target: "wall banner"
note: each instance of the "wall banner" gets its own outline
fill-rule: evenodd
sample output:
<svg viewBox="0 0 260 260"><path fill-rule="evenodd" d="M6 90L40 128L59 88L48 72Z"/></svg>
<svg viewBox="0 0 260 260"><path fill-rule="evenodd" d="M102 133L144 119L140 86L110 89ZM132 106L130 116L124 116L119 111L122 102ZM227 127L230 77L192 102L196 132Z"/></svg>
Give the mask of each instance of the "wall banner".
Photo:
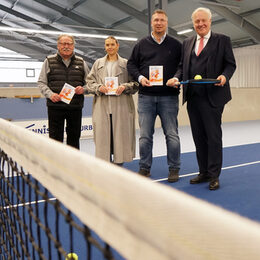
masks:
<svg viewBox="0 0 260 260"><path fill-rule="evenodd" d="M20 126L25 128L36 133L41 134L48 137L49 132L48 125L48 120L29 120L25 121L12 121L12 123L13 123ZM92 118L90 117L83 117L82 120L81 134L81 138L88 138L93 137L93 133ZM64 137L65 139L66 137L66 132L65 130Z"/></svg>

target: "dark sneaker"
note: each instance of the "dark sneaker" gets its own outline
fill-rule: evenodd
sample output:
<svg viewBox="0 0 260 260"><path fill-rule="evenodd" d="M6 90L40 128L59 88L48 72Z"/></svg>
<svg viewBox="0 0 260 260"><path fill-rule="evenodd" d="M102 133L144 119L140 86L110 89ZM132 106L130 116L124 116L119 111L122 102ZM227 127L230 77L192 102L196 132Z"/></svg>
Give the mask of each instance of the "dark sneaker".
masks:
<svg viewBox="0 0 260 260"><path fill-rule="evenodd" d="M143 176L147 177L151 176L151 175L150 171L146 169L140 168L138 173Z"/></svg>
<svg viewBox="0 0 260 260"><path fill-rule="evenodd" d="M174 170L169 170L168 181L169 182L171 183L176 182L179 180L179 169L172 169Z"/></svg>

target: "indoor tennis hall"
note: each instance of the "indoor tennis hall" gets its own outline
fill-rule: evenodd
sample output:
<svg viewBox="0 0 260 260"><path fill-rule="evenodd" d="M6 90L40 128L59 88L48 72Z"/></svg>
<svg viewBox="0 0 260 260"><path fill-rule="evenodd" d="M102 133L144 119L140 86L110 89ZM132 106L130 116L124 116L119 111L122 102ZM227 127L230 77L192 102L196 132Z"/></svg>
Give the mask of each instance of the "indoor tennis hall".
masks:
<svg viewBox="0 0 260 260"><path fill-rule="evenodd" d="M260 209L259 205L260 181L260 36L259 2L252 0L229 1L221 0L194 1L186 0L75 0L71 1L53 0L2 0L0 6L0 197L0 260L26 259L73 260L168 260L172 259L187 260L193 259L210 260L260 260ZM138 92L133 95L135 110L135 156L132 162L126 162L121 166L97 158L93 132L93 94L84 94L80 146L79 150L67 145L65 132L64 144L49 138L48 115L45 98L38 87L37 83L45 57L57 51L57 36L64 33L75 35L75 53L83 58L90 69L94 62L105 55L104 42L108 35L115 36L120 42L119 55L128 59L136 43L151 32L150 19L154 10L160 8L168 13L168 34L182 42L196 33L192 25L191 14L198 7L208 7L212 13L212 32L229 35L236 63L236 70L230 81L232 99L225 105L222 120L223 161L218 189L210 191L208 182L191 185L189 181L200 173L186 104L182 105L183 84L180 88L178 120L178 131L181 149L179 180L173 183L168 182L167 147L160 119L156 118L153 142L151 176L145 177L138 174L140 161L139 148L140 130L138 120Z"/></svg>

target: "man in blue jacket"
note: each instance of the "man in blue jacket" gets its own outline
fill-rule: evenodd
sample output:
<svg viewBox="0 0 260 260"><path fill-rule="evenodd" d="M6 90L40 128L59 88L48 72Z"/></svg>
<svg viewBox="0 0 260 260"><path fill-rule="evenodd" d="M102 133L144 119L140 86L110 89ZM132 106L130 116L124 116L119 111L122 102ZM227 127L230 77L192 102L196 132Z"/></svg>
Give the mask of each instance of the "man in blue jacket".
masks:
<svg viewBox="0 0 260 260"><path fill-rule="evenodd" d="M179 94L179 89L173 88L166 86L166 82L175 74L181 55L181 43L170 36L166 34L168 23L168 18L166 13L162 10L157 10L153 13L151 21L152 34L140 40L135 46L127 65L128 71L136 81L140 82L138 100L138 110L140 131L139 148L140 151L139 174L149 177L152 163L153 136L154 132L154 126L157 115L160 117L163 130L166 138L167 152L167 158L169 169L168 182L175 182L179 180L180 158L180 143L178 133L178 123L177 118L179 106L178 96Z"/></svg>

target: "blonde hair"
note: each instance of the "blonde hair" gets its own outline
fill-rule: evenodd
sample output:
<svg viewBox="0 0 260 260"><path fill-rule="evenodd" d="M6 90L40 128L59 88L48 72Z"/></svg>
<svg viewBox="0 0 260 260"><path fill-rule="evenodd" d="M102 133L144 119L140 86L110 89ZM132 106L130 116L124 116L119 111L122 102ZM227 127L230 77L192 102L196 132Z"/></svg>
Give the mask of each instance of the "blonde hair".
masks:
<svg viewBox="0 0 260 260"><path fill-rule="evenodd" d="M109 39L115 40L116 43L119 44L118 40L113 36L108 36L105 40L105 41Z"/></svg>
<svg viewBox="0 0 260 260"><path fill-rule="evenodd" d="M153 12L152 17L156 14L164 14L166 17L168 21L168 17L167 14L164 10L161 9L157 9Z"/></svg>

